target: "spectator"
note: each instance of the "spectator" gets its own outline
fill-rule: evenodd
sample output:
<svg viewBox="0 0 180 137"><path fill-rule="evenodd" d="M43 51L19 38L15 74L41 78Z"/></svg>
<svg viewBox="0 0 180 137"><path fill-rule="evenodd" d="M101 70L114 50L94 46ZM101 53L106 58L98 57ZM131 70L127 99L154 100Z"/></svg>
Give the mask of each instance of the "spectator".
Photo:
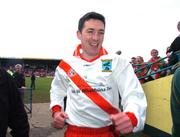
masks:
<svg viewBox="0 0 180 137"><path fill-rule="evenodd" d="M11 132L10 132L13 137L29 137L29 125L26 112L25 111L24 106L21 99L20 94L20 92L18 92L18 89L12 77L4 70L0 68L0 137L6 137L6 133L8 126L11 130Z"/></svg>
<svg viewBox="0 0 180 137"><path fill-rule="evenodd" d="M31 78L31 87L34 91L35 89L35 83L36 77L34 73L34 71L32 71Z"/></svg>
<svg viewBox="0 0 180 137"><path fill-rule="evenodd" d="M148 68L146 66L146 62L145 64L144 60L142 56L137 56L136 59L136 74L138 78L140 78L146 76L148 72ZM140 80L141 84L146 82L147 80L148 82L148 78L143 78L141 79Z"/></svg>
<svg viewBox="0 0 180 137"><path fill-rule="evenodd" d="M129 63L131 63L133 68L134 68L135 71L137 68L136 63L137 65L136 57L132 57L131 60L131 62Z"/></svg>
<svg viewBox="0 0 180 137"><path fill-rule="evenodd" d="M147 62L150 63L153 65L150 66L150 69L148 73L150 73L148 74L154 73L164 68L165 66L166 68L166 62L163 60L162 59L159 55L158 57L158 50L156 49L152 49L151 52L151 56L152 56L150 60ZM157 79L158 78L166 75L166 72L164 71L157 73L153 75L150 76L154 79ZM154 62L158 62L156 63ZM155 64L153 64L151 63L153 63Z"/></svg>
<svg viewBox="0 0 180 137"><path fill-rule="evenodd" d="M73 56L66 58L66 62L62 59L56 70L55 76L52 82L50 93L51 100L50 107L52 111L53 121L54 128L63 128L66 121L67 124L67 128L65 132L65 137L118 137L119 134L126 134L139 131L143 129L145 121L147 103L146 98L140 83L135 75L131 64L120 56L115 54L109 54L102 46L105 30L105 19L103 15L93 12L89 12L80 19L77 33L77 37L81 42L76 49ZM64 106L63 100L67 94L66 111L63 110ZM121 103L123 107L123 111L120 111L119 106L119 94L121 97Z"/></svg>
<svg viewBox="0 0 180 137"><path fill-rule="evenodd" d="M176 64L178 61L178 57L175 53L175 52L180 50L180 34L179 37L178 35L172 43L171 43L170 47L167 51L166 53L169 55L169 59L168 64L170 66ZM180 33L180 20L177 25L177 28Z"/></svg>
<svg viewBox="0 0 180 137"><path fill-rule="evenodd" d="M13 67L11 66L10 65L8 70L7 68L7 72L12 76L13 76Z"/></svg>
<svg viewBox="0 0 180 137"><path fill-rule="evenodd" d="M25 77L22 71L22 65L20 64L16 64L15 67L15 73L13 75L14 78L18 88L24 88L25 86Z"/></svg>

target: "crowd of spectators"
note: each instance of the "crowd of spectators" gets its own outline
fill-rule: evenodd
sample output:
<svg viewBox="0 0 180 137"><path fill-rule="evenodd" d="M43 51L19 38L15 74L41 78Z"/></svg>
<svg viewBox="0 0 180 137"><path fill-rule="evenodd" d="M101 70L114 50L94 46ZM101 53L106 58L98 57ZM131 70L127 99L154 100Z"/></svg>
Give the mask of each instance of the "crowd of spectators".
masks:
<svg viewBox="0 0 180 137"><path fill-rule="evenodd" d="M173 73L176 68L180 66L180 62L179 64L178 62L180 58L180 35L178 35L171 44L166 50L166 57L163 58L159 56L158 50L156 49L152 49L150 53L151 54L151 58L146 62L144 62L144 60L142 56L132 57L131 59L131 63L133 67L135 72L141 83L142 83L162 77ZM177 27L177 28L180 33L180 22L178 22ZM168 60L165 60L166 59Z"/></svg>
<svg viewBox="0 0 180 137"><path fill-rule="evenodd" d="M25 76L26 77L31 77L32 73L34 73L35 77L54 77L54 73L55 73L53 68L49 68L41 66L43 67L39 68L36 66L31 66L23 64L20 64L23 66L22 71L22 72ZM6 69L9 74L12 75L13 75L13 74L15 71L15 66L8 66Z"/></svg>
<svg viewBox="0 0 180 137"><path fill-rule="evenodd" d="M160 78L165 76L171 74L171 69L166 69L172 64L169 64L169 60L170 56L168 54L167 56L163 58L159 56L159 53L157 49L152 49L150 53L151 56L149 60L145 62L142 56L132 57L130 62L132 65L136 74L139 79L141 83L145 83L145 82Z"/></svg>
<svg viewBox="0 0 180 137"><path fill-rule="evenodd" d="M33 74L37 77L53 77L54 75L54 70L47 70L42 68L40 69L36 69L34 70L30 69L26 69L25 68L24 73L26 77L30 77L33 71L35 73Z"/></svg>

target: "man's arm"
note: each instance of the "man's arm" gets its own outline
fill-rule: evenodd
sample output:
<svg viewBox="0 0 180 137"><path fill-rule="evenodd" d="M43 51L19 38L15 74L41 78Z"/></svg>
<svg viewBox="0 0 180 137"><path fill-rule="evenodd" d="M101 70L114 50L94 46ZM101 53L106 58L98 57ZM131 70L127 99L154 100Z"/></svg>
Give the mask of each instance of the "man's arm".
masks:
<svg viewBox="0 0 180 137"><path fill-rule="evenodd" d="M174 41L172 42L169 50L167 51L169 52L173 51L174 52L180 50L180 37L178 37L180 36L176 37Z"/></svg>
<svg viewBox="0 0 180 137"><path fill-rule="evenodd" d="M118 88L119 93L121 96L121 103L123 107L123 112L124 114L119 115L117 119L120 117L123 117L126 122L123 124L128 125L127 127L128 131L132 130L131 128L133 127L133 132L136 132L142 130L144 126L145 122L146 113L147 103L145 95L140 83L136 76L132 67L128 62L124 60L120 60L121 64L116 68L122 68L121 70L117 70L116 73L115 77ZM130 125L127 119L132 123ZM128 133L129 132L123 131L124 133Z"/></svg>
<svg viewBox="0 0 180 137"><path fill-rule="evenodd" d="M68 116L63 110L64 110L64 98L66 95L66 91L68 87L68 84L65 79L63 75L61 75L59 71L63 71L59 68L57 68L55 74L55 76L51 84L50 95L51 104L50 102L50 108L52 112L53 120L53 126L57 128L62 128L64 126L65 120L66 118L67 120Z"/></svg>

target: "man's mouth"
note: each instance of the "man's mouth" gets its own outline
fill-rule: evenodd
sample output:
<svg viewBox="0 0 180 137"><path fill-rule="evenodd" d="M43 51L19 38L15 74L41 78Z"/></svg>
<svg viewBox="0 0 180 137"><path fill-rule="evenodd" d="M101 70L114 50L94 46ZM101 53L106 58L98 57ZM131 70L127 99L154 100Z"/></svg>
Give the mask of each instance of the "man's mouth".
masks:
<svg viewBox="0 0 180 137"><path fill-rule="evenodd" d="M98 47L98 43L90 43L90 46L93 47Z"/></svg>

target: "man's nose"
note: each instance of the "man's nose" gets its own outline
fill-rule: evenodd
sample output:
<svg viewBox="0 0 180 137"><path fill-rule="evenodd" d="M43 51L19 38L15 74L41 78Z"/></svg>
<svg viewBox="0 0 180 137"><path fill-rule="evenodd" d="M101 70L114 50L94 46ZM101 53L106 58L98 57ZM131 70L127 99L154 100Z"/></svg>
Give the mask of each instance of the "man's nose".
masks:
<svg viewBox="0 0 180 137"><path fill-rule="evenodd" d="M93 37L93 40L98 40L99 39L99 35L96 31L96 33L94 33L92 37Z"/></svg>

